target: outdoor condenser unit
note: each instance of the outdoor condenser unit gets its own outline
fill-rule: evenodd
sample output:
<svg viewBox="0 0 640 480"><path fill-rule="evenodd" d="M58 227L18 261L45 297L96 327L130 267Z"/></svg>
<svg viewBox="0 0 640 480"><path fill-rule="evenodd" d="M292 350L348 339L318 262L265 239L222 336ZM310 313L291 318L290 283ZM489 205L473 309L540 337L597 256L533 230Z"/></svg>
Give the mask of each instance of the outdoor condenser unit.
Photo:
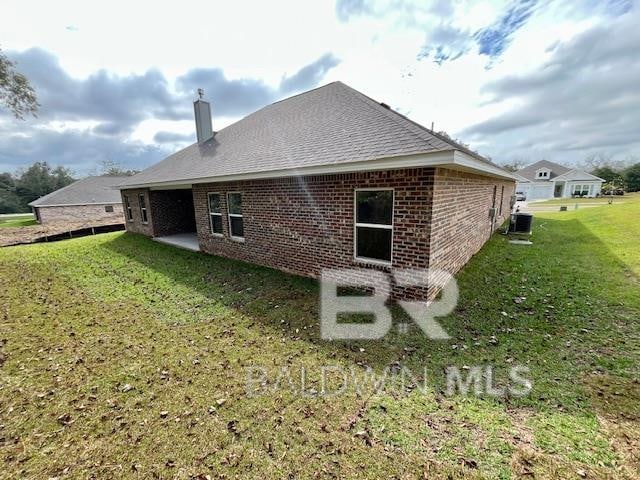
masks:
<svg viewBox="0 0 640 480"><path fill-rule="evenodd" d="M520 212L512 214L510 217L509 233L528 234L532 234L533 215L528 213L518 213Z"/></svg>

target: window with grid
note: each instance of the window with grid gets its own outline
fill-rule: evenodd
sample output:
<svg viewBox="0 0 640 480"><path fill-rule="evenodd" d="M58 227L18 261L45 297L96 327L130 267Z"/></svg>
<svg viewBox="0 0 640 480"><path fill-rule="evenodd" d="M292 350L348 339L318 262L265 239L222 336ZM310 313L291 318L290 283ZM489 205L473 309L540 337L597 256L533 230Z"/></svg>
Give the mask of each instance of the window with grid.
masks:
<svg viewBox="0 0 640 480"><path fill-rule="evenodd" d="M394 193L392 189L368 189L355 191L355 235L354 246L356 259L386 263L390 264L392 260L393 228L393 215Z"/></svg>
<svg viewBox="0 0 640 480"><path fill-rule="evenodd" d="M208 195L209 215L210 219L211 231L213 235L222 235L223 233L222 213L221 200L221 195L218 193L209 193Z"/></svg>
<svg viewBox="0 0 640 480"><path fill-rule="evenodd" d="M127 196L126 194L124 197L125 202L125 206L127 214L127 218L130 222L131 221L133 220L133 213L129 198L128 194Z"/></svg>
<svg viewBox="0 0 640 480"><path fill-rule="evenodd" d="M237 239L244 239L243 215L242 204L242 194L238 192L231 192L227 194L230 237Z"/></svg>
<svg viewBox="0 0 640 480"><path fill-rule="evenodd" d="M142 221L142 223L148 223L148 219L146 202L145 195L143 194L139 194L139 202Z"/></svg>

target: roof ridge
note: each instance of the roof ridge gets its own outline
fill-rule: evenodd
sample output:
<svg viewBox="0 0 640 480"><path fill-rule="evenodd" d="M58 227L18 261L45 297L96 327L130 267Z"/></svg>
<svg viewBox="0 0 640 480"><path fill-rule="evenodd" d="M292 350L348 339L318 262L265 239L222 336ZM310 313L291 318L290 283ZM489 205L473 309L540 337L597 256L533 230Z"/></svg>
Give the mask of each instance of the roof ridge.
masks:
<svg viewBox="0 0 640 480"><path fill-rule="evenodd" d="M382 113L391 120L421 140L429 142L429 141L421 136L413 129L408 128L403 122L399 122L395 115L389 115L390 112L400 116L406 119L406 118L392 109L382 105L374 99L350 86L340 82L334 82L357 94L361 102L378 112Z"/></svg>
<svg viewBox="0 0 640 480"><path fill-rule="evenodd" d="M297 97L329 86L335 84L340 84L345 85L340 81L334 81L329 83L319 86L313 88L293 95L276 101L264 106L258 110L252 113L252 114L270 106L286 101Z"/></svg>
<svg viewBox="0 0 640 480"><path fill-rule="evenodd" d="M224 127L217 132L213 132L217 134L237 124L242 121L251 117L268 108L277 104L282 103L295 98L312 92L329 86L335 84L344 84L339 81L335 81L324 85L316 87L276 101L265 105L250 113L240 118L234 122ZM198 143L196 142L188 146L190 146ZM215 138L215 134L213 138L211 139Z"/></svg>
<svg viewBox="0 0 640 480"><path fill-rule="evenodd" d="M90 175L76 180L65 186L55 190L28 203L29 206L39 206L47 201L55 198L67 190L91 179L104 178L114 179L113 185L97 185L95 189L99 190L101 188L114 189L118 183L116 182L130 177L129 176L93 175Z"/></svg>
<svg viewBox="0 0 640 480"><path fill-rule="evenodd" d="M368 102L363 102L378 110L379 110L396 123L419 138L430 143L430 139L425 138L417 133L414 129L410 128L404 123L408 122L422 133L423 132L449 145L455 149L459 150L487 163L497 167L502 168L487 159L483 156L462 145L449 137L438 133L426 127L388 106L384 106L379 102L374 99L350 86L338 81L333 83L338 83L358 94L368 100ZM399 117L406 122L399 122L396 117Z"/></svg>

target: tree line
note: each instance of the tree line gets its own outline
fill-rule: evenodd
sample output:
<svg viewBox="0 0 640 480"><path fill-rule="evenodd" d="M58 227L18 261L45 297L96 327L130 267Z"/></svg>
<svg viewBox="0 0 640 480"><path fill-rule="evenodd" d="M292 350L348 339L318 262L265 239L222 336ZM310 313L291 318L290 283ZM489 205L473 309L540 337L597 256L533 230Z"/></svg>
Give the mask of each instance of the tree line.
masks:
<svg viewBox="0 0 640 480"><path fill-rule="evenodd" d="M30 211L29 203L41 197L66 186L77 180L70 169L60 166L53 168L46 162L35 162L34 164L14 174L8 172L0 173L0 214L15 213L26 213ZM107 160L102 163L102 168L89 173L93 175L126 176L136 174L137 170L125 170L115 161Z"/></svg>
<svg viewBox="0 0 640 480"><path fill-rule="evenodd" d="M37 162L16 175L6 172L0 174L0 213L14 213L29 212L28 203L42 196L66 186L75 181L71 171L61 166L53 168L45 162Z"/></svg>

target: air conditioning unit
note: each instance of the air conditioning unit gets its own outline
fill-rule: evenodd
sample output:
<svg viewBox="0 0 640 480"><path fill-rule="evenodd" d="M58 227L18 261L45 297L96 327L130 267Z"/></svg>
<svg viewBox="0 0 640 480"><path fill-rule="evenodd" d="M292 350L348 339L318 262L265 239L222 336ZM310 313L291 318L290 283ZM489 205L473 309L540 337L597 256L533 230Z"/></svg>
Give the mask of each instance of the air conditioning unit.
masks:
<svg viewBox="0 0 640 480"><path fill-rule="evenodd" d="M515 213L510 216L509 233L526 234L530 235L532 233L533 215L526 213Z"/></svg>

